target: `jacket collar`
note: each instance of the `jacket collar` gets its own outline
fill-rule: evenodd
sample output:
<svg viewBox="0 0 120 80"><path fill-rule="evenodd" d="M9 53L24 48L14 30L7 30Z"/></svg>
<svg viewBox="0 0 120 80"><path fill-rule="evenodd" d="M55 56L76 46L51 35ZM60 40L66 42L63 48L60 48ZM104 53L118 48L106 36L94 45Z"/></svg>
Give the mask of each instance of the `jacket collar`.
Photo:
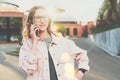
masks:
<svg viewBox="0 0 120 80"><path fill-rule="evenodd" d="M60 39L64 37L62 36L61 36L51 33L51 39L52 37L51 46L54 45L55 45L59 44L59 41L62 40Z"/></svg>
<svg viewBox="0 0 120 80"><path fill-rule="evenodd" d="M51 46L59 44L60 39L64 37L58 34L51 33L52 42L51 40L50 44ZM39 38L40 41L43 41L43 39Z"/></svg>

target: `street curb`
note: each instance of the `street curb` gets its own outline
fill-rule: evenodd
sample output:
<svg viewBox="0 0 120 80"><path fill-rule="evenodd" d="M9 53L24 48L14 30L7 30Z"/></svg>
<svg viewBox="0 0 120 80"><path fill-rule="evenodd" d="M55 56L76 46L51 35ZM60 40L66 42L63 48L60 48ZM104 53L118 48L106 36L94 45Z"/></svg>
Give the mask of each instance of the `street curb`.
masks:
<svg viewBox="0 0 120 80"><path fill-rule="evenodd" d="M120 56L114 55L113 53L106 49L98 45L96 45L98 44L94 42L95 45L100 48L106 52L110 55L120 59Z"/></svg>
<svg viewBox="0 0 120 80"><path fill-rule="evenodd" d="M13 53L6 52L6 54L14 56L18 56L16 57L20 56Z"/></svg>
<svg viewBox="0 0 120 80"><path fill-rule="evenodd" d="M0 54L5 55L6 54L14 56L18 56L16 57L20 56L12 53L1 51L0 50Z"/></svg>

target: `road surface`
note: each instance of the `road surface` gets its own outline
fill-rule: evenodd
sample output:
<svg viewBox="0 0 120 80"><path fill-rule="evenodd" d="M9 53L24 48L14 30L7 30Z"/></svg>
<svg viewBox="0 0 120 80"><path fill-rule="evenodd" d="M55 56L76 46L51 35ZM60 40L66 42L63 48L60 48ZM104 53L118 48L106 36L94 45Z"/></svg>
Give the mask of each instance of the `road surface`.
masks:
<svg viewBox="0 0 120 80"><path fill-rule="evenodd" d="M74 39L74 40L78 46L82 48L87 50L88 52L88 56L90 60L90 70L88 74L84 77L84 80L120 80L120 59L119 59L115 57L111 56L107 53L92 43L87 39L85 38L81 38L83 39Z"/></svg>

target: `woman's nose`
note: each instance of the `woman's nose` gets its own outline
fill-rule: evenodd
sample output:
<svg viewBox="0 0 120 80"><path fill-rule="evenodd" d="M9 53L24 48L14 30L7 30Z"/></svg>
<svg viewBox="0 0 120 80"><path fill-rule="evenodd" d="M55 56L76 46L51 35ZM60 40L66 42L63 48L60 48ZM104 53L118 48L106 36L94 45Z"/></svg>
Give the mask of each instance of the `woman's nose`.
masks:
<svg viewBox="0 0 120 80"><path fill-rule="evenodd" d="M42 17L40 21L41 23L45 22L45 21Z"/></svg>

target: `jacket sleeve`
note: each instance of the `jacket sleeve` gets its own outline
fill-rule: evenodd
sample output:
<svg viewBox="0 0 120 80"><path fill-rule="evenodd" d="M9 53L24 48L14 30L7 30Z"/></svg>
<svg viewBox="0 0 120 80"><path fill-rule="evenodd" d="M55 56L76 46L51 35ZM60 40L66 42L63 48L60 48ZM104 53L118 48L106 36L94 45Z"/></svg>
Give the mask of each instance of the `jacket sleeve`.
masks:
<svg viewBox="0 0 120 80"><path fill-rule="evenodd" d="M85 70L89 71L89 67L88 62L89 64L89 59L87 55L87 51L83 49L82 49L75 44L72 40L69 40L70 54L71 52L72 56L77 56L75 55L80 56L80 60L76 62L78 63L78 69L80 68L87 69ZM75 57L74 58L75 60Z"/></svg>
<svg viewBox="0 0 120 80"><path fill-rule="evenodd" d="M26 70L31 69L36 70L37 68L37 66L36 61L37 61L35 56L31 55L31 49L29 44L28 46L28 41L24 41L23 44L20 49L19 56L19 65L24 71L28 71Z"/></svg>

